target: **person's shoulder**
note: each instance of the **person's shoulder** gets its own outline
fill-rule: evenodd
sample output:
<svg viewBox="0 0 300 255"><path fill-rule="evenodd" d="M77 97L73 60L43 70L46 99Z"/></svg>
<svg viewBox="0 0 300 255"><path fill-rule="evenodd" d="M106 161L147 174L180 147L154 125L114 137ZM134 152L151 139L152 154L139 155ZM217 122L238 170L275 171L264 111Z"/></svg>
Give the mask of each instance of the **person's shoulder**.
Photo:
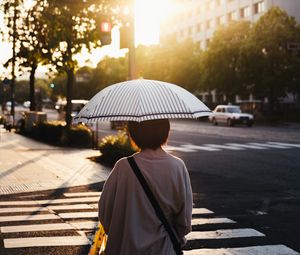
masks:
<svg viewBox="0 0 300 255"><path fill-rule="evenodd" d="M177 166L181 166L185 168L185 164L183 160L180 158L169 153L167 153L168 157L168 158L170 161L171 162L174 164L179 165Z"/></svg>

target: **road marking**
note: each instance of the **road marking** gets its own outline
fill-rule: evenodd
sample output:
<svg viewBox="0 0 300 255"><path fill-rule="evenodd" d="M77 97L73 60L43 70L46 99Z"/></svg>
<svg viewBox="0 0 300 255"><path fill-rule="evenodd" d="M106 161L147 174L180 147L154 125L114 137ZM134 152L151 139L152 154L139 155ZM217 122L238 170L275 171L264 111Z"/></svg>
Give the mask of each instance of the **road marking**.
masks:
<svg viewBox="0 0 300 255"><path fill-rule="evenodd" d="M279 145L266 143L249 143L250 145L259 146L271 148L280 149L290 149L290 147L288 146Z"/></svg>
<svg viewBox="0 0 300 255"><path fill-rule="evenodd" d="M192 210L192 214L213 214L214 212L205 208L193 208Z"/></svg>
<svg viewBox="0 0 300 255"><path fill-rule="evenodd" d="M95 229L98 225L98 221L85 221L81 222L69 222L69 224L73 226L77 229Z"/></svg>
<svg viewBox="0 0 300 255"><path fill-rule="evenodd" d="M192 224L193 226L209 224L219 224L236 223L236 222L230 219L226 218L200 218L196 219L192 219Z"/></svg>
<svg viewBox="0 0 300 255"><path fill-rule="evenodd" d="M187 240L210 239L222 239L235 238L254 237L262 237L266 236L264 234L253 229L249 229L245 228L246 229L224 229L213 231L194 231L188 234L186 237Z"/></svg>
<svg viewBox="0 0 300 255"><path fill-rule="evenodd" d="M274 142L268 142L268 144L279 145L280 146L284 146L293 147L300 148L300 144L294 144L288 143Z"/></svg>
<svg viewBox="0 0 300 255"><path fill-rule="evenodd" d="M12 233L25 232L44 231L63 230L73 230L76 228L75 227L69 224L65 223L54 223L52 224L41 224L27 225L23 225L9 226L1 227L1 232L4 233Z"/></svg>
<svg viewBox="0 0 300 255"><path fill-rule="evenodd" d="M232 146L225 145L209 144L204 144L205 148L207 145L207 147L214 148L222 149L237 150L244 150L244 148Z"/></svg>
<svg viewBox="0 0 300 255"><path fill-rule="evenodd" d="M36 212L43 211L47 211L49 210L45 207L15 207L11 208L0 208L0 213L8 213L25 212Z"/></svg>
<svg viewBox="0 0 300 255"><path fill-rule="evenodd" d="M10 216L1 216L0 218L0 222L4 222L19 221L24 221L41 220L45 220L60 219L57 215L51 214L42 214L38 215L28 215Z"/></svg>
<svg viewBox="0 0 300 255"><path fill-rule="evenodd" d="M99 195L100 196L102 192L76 192L74 193L64 193L63 195L66 197L80 197L84 196L82 197L89 196L98 196L99 199Z"/></svg>
<svg viewBox="0 0 300 255"><path fill-rule="evenodd" d="M275 142L257 143L251 143L242 144L236 143L214 144L193 145L195 144L182 144L179 146L168 146L165 148L169 151L191 152L195 152L200 150L213 152L214 151L219 151L223 150L223 149L240 151L246 149L252 149L263 150L272 148L275 149L290 149L291 147L300 148L300 144L279 143Z"/></svg>
<svg viewBox="0 0 300 255"><path fill-rule="evenodd" d="M25 212L37 212L41 211L58 210L71 210L90 209L95 209L95 208L86 204L76 204L72 205L62 205L54 206L56 205L51 206L41 207L14 207L4 208L0 208L0 213L6 213Z"/></svg>
<svg viewBox="0 0 300 255"><path fill-rule="evenodd" d="M227 143L226 145L238 147L249 149L253 149L264 150L268 148L265 147L261 147L248 144L244 144L232 143Z"/></svg>
<svg viewBox="0 0 300 255"><path fill-rule="evenodd" d="M57 210L72 210L89 209L95 209L87 204L75 204L73 205L53 205L45 207L48 208L48 209L56 211Z"/></svg>
<svg viewBox="0 0 300 255"><path fill-rule="evenodd" d="M97 202L99 201L99 197L84 197L80 198L70 198L62 199L44 200L37 200L19 201L6 201L0 202L0 206L7 205L35 205L40 204L38 205L47 204L56 204L75 203L88 203Z"/></svg>
<svg viewBox="0 0 300 255"><path fill-rule="evenodd" d="M9 233L28 232L51 231L56 230L79 230L77 229L84 230L92 230L97 228L98 222L96 221L83 221L81 222L75 222L61 223L41 224L25 225L5 226L0 228L2 233Z"/></svg>
<svg viewBox="0 0 300 255"><path fill-rule="evenodd" d="M202 146L190 144L183 144L182 147L184 147L188 149L197 150L212 151L220 151L220 149L211 147Z"/></svg>
<svg viewBox="0 0 300 255"><path fill-rule="evenodd" d="M232 248L210 249L197 249L186 251L184 251L184 255L237 255L299 255L299 253L289 248L284 245L267 245L263 246L244 247L240 248Z"/></svg>
<svg viewBox="0 0 300 255"><path fill-rule="evenodd" d="M198 151L196 149L192 149L187 147L182 146L178 147L179 146L172 146L168 145L163 148L167 151L173 151L188 152L194 152Z"/></svg>
<svg viewBox="0 0 300 255"><path fill-rule="evenodd" d="M79 212L75 213L60 213L59 216L60 217L64 219L82 218L96 218L94 217L98 218L98 212Z"/></svg>
<svg viewBox="0 0 300 255"><path fill-rule="evenodd" d="M73 246L90 245L89 241L86 237L80 236L56 236L54 237L40 237L20 238L16 238L4 239L4 247L7 248L19 248L28 247L55 246Z"/></svg>

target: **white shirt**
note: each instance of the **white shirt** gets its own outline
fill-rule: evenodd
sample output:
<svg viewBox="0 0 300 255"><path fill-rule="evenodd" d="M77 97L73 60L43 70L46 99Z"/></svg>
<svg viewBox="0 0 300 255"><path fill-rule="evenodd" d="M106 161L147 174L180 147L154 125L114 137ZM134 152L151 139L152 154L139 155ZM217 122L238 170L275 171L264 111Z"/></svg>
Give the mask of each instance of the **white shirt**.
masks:
<svg viewBox="0 0 300 255"><path fill-rule="evenodd" d="M106 255L175 255L175 252L167 232L157 216L142 187L125 157L116 163L103 188L102 194L99 203L99 219L108 235L106 250ZM156 199L160 205L169 223L175 230L181 243L185 243L184 236L191 231L192 205L192 193L190 181L188 173L184 163L182 160L171 155L161 149L155 150L144 150L134 155L135 160L146 180Z"/></svg>

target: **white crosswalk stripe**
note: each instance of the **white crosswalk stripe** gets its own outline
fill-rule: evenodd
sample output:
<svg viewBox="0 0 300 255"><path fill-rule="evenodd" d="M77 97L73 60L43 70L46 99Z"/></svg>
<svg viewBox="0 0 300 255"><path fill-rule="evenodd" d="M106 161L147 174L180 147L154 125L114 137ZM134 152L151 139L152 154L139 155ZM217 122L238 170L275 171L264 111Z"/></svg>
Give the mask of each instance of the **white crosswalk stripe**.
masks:
<svg viewBox="0 0 300 255"><path fill-rule="evenodd" d="M256 246L250 247L236 248L232 248L210 249L197 249L188 251L184 251L184 255L298 255L300 254L287 247L283 245L266 245L264 246Z"/></svg>
<svg viewBox="0 0 300 255"><path fill-rule="evenodd" d="M251 237L260 237L265 236L265 235L253 229L219 229L221 230L211 231L194 231L188 234L186 237L187 240L206 239L223 239L232 238Z"/></svg>
<svg viewBox="0 0 300 255"><path fill-rule="evenodd" d="M56 248L68 246L72 247L77 246L90 246L90 236L95 230L97 225L98 209L97 210L100 192L64 193L66 198L47 200L0 201L0 213L4 216L0 216L1 231L3 238L4 249L33 247L30 249L38 249L38 247L56 247ZM266 245L232 248L228 247L206 248L202 246L206 239L217 243L219 240L230 239L257 238L264 240L265 234L250 228L237 228L237 222L231 219L223 217L216 217L214 212L206 208L193 208L193 214L192 225L194 230L186 236L188 242L193 242L202 241L201 247L187 251L183 251L185 255L249 255L259 254L266 255L299 255L299 253L284 245ZM37 236L36 233L45 233L43 237ZM198 230L209 227L210 230ZM18 236L23 233L26 235L22 237ZM31 224L29 223L32 221L38 221ZM64 231L69 231L67 236ZM277 145L286 147L288 145ZM55 220L50 223L49 220ZM56 234L61 232L61 235Z"/></svg>
<svg viewBox="0 0 300 255"><path fill-rule="evenodd" d="M300 144L285 143L273 142L251 142L249 143L235 143L213 144L204 144L200 145L188 144L182 144L175 146L173 146L169 145L164 148L168 151L189 152L205 151L210 152L218 152L224 150L243 151L248 149L255 150L279 149L295 149L300 148Z"/></svg>

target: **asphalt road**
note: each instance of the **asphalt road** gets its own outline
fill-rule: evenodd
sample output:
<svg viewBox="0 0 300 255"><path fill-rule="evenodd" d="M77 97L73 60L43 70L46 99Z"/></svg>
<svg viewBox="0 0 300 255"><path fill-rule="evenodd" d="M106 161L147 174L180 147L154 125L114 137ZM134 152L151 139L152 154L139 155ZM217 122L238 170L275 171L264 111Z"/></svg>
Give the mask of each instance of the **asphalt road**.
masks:
<svg viewBox="0 0 300 255"><path fill-rule="evenodd" d="M227 218L235 221L234 227L230 224L225 223L197 225L193 227L193 232L213 231L220 236L220 229L225 230L250 229L263 234L265 236L247 236L238 238L202 239L189 241L185 249L210 248L217 253L219 248L251 247L256 246L260 249L269 245L282 245L300 253L300 244L299 240L300 232L299 226L300 202L300 125L282 125L274 127L255 125L251 128L239 126L234 127L214 126L206 122L190 121L171 121L171 132L167 149L184 160L190 173L194 197L194 208L206 208L212 211L214 218ZM62 198L67 199L66 193L99 191L103 183L93 185L76 187L67 189L2 196L0 200L33 200L38 201L46 199L52 202ZM13 248L5 249L1 241L0 254L86 254L88 250L87 246L76 246ZM50 236L70 236L86 234L91 235L93 230L78 231L78 229L71 230L41 231L32 233L0 233L1 239L21 237L19 238ZM96 208L72 210L66 209L60 211L52 208L51 212L60 218L51 220L46 223L68 223L83 220L83 216L65 219L63 213L74 212L81 212L86 213L95 212ZM4 226L38 224L42 222L37 220L28 222L0 222L1 227ZM111 132L107 123L99 125L101 137ZM257 254L267 254L278 255L279 248L274 252L265 253L262 249ZM205 214L194 217L210 218L211 214ZM16 213L7 213L0 216L9 216ZM96 216L91 216L89 220L96 220ZM247 251L238 254L251 254ZM87 206L94 206L88 202ZM292 252L285 255L296 254ZM22 215L21 211L16 215ZM0 206L4 208L9 206Z"/></svg>
<svg viewBox="0 0 300 255"><path fill-rule="evenodd" d="M222 215L232 218L243 226L254 228L266 234L267 243L282 243L300 252L300 231L299 227L300 223L300 130L298 125L281 125L276 127L258 126L251 128L239 126L235 127L217 126L212 126L206 123L185 122L173 123L173 130L171 134L169 144L176 147L173 153L184 159L190 173L194 194L194 201L197 206L210 208ZM217 151L207 151L198 149L193 145L204 146L208 144L221 145L230 147L210 147L220 149ZM239 242L228 242L229 246L240 246ZM192 148L196 151L180 151L180 148ZM286 144L299 144L295 147L290 147ZM243 149L237 151L232 144Z"/></svg>

